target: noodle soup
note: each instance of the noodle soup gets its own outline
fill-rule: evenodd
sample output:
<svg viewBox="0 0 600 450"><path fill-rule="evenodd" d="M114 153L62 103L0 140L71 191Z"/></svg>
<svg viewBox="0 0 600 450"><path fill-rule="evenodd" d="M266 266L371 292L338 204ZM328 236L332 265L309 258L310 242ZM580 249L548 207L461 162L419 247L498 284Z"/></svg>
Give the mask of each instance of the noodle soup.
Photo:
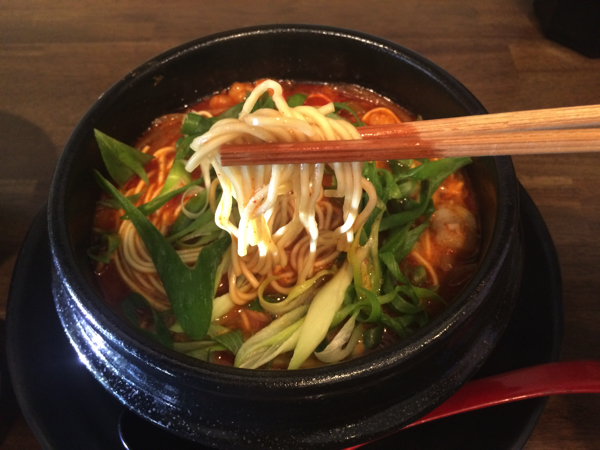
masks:
<svg viewBox="0 0 600 450"><path fill-rule="evenodd" d="M189 286L168 296L174 312L150 310L147 300L124 299L132 290L126 285L123 293L107 278L111 296L102 295L87 253L96 203L101 191L92 175L96 169L112 180L104 187L112 194L104 199L111 208L122 206L113 201L113 182L122 185L105 167L94 133L94 128L125 143L135 143L156 118L179 111L239 80L255 80L268 73L276 79L315 80L361 84L430 119L485 113L485 109L464 86L437 66L400 45L362 33L326 27L298 25L265 25L201 38L168 51L130 72L95 102L76 127L59 160L49 199L49 232L54 264L53 295L65 334L92 375L129 410L175 434L214 448L343 448L372 440L405 426L449 397L482 366L493 350L509 320L518 293L522 264L522 247L519 234L518 185L510 157L478 158L464 168L477 199L478 223L481 234L477 270L454 300L426 325L396 343L353 359L304 370L248 370L207 362L171 349L178 340L176 322L193 335L183 341L196 342L196 327L209 329L212 319L204 314L180 314ZM201 251L204 273L192 273L191 279L207 277L223 259L215 257L219 246L210 244ZM160 249L157 266L174 269L176 277L184 273L181 266L189 267L174 250ZM367 305L372 297L363 291L366 300L358 306L342 302L343 308L362 308L354 321L362 327L374 327ZM103 249L112 247L119 241L97 234L99 246L89 252L95 257L105 256ZM213 304L214 288L201 291L191 306ZM381 244L400 233L393 227L378 234ZM145 207L126 211L137 222L149 210ZM395 178L411 168L390 166L388 172ZM409 201L388 212L396 215L414 203ZM392 320L402 316L389 310L387 303L380 304ZM265 288L263 298L271 303L278 300ZM381 273L388 270L384 257L379 257ZM331 197L331 201L344 206L343 198ZM152 241L163 240L153 233ZM215 356L216 350L203 352ZM155 314L164 321L155 322Z"/></svg>
<svg viewBox="0 0 600 450"><path fill-rule="evenodd" d="M157 118L135 145L135 152L98 131L96 135L111 176L121 187L118 192L99 174L100 183L108 193L98 203L94 223L94 245L89 254L95 261L96 278L106 299L143 333L178 351L210 362L244 368L297 369L339 362L365 354L407 337L442 311L456 296L474 273L479 251L479 221L474 193L462 167L470 163L469 158L282 166L221 167L217 148L226 143L360 138L355 127L418 120L416 116L372 92L349 85L314 85L268 81L235 84L181 113ZM124 160L128 170L123 176L118 169Z"/></svg>

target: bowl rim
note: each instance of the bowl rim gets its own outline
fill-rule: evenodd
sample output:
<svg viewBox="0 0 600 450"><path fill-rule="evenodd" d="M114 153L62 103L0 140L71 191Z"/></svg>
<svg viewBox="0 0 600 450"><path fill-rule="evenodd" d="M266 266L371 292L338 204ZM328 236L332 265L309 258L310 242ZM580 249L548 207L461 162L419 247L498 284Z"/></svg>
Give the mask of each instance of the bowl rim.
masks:
<svg viewBox="0 0 600 450"><path fill-rule="evenodd" d="M226 367L198 360L161 346L125 324L84 278L71 249L65 221L66 202L65 198L66 184L62 173L70 166L79 143L86 138L86 131L98 116L126 90L133 88L138 80L148 76L159 66L166 65L180 56L217 43L242 38L246 36L291 33L313 35L330 35L358 41L375 49L398 56L438 83L449 86L457 100L472 114L486 114L485 108L459 81L435 64L417 53L391 41L364 33L331 26L294 24L276 24L250 27L216 33L193 40L161 53L131 71L100 96L76 126L58 161L50 192L48 214L49 232L55 269L71 296L95 328L113 344L125 349L134 358L145 360L149 358L185 379L208 378L221 382L245 383L258 387L266 385L273 389L295 386L306 388L329 385L367 376L381 370L392 370L409 356L424 346L433 342L450 329L457 326L478 307L475 299L495 273L489 269L499 260L506 257L508 246L501 245L515 226L508 217L497 216L493 236L486 254L481 258L477 272L462 292L443 313L418 332L394 345L352 360L322 367L285 371L254 370ZM498 183L514 184L514 194L499 196L497 211L504 211L507 204L518 203L516 178L508 180L498 179ZM494 157L495 164L505 172L512 172L512 163L509 157Z"/></svg>

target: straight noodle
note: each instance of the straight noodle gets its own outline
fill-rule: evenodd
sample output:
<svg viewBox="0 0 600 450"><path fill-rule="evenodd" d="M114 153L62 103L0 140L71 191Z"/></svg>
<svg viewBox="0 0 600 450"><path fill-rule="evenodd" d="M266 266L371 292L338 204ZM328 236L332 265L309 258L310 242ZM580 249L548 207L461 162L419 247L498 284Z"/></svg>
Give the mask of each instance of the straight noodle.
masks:
<svg viewBox="0 0 600 450"><path fill-rule="evenodd" d="M238 118L219 121L204 135L195 139L190 146L195 152L184 167L191 172L199 166L204 168L202 173L207 173L206 168L209 162L214 169L224 192L217 209L216 224L237 238L237 254L233 258L246 256L250 247L258 247L261 263L268 267L274 264L287 265L284 249L286 244L292 242L303 229L310 237L306 264L298 276L298 282L304 281L314 270L319 231L315 218L317 201L322 195L323 164L277 165L271 166L221 167L218 149L221 144L235 143L280 142L357 139L361 136L350 123L330 118L325 115L335 112L332 103L322 107L301 106L290 108L283 97L281 84L268 79L255 88L246 100ZM340 235L339 248L352 241L363 185L373 194L374 190L368 181L362 177L362 163L339 163L334 166L336 178L345 182L337 190L324 194L330 197L344 198L344 223L338 230ZM278 197L287 193L291 186L294 200L294 215L288 228L273 229L267 222L278 213L275 208ZM277 110L261 110L251 113L259 98L271 88L272 98ZM237 201L240 219L237 227L230 222L233 199ZM373 211L375 198L363 212L363 221ZM286 238L281 246L276 245L285 234ZM205 184L209 185L210 179L205 176Z"/></svg>
<svg viewBox="0 0 600 450"><path fill-rule="evenodd" d="M170 328L170 336L161 336L161 342L173 340L173 347L199 359L246 368L297 368L337 362L376 349L415 331L459 291L474 270L478 249L478 222L474 197L467 178L458 169L469 162L468 158L451 161L396 161L223 167L220 162L219 146L229 144L361 139L356 127L364 122L371 125L397 122L410 116L383 98L351 88L352 96L326 86L297 85L266 80L255 84L235 83L231 89L207 99L185 113L161 117L139 141L140 150L155 157L144 167L149 183L134 175L120 191L141 209L156 201L162 202L146 216L186 266L193 267L201 262L203 249L211 247L225 233L231 236L231 245L216 266L214 285L197 287L214 291L211 323L197 347L190 342L189 321L175 315L171 294L157 265L139 228L139 220L123 220L122 212L100 204L94 226L98 238L116 232L121 239L116 251L96 265L101 285L113 298L116 285L121 287L124 309L128 291L141 296L158 315L143 310L136 301L137 318L128 318L146 331L157 332L156 321L164 321ZM420 178L419 169L424 167L433 178ZM241 92L248 92L244 102L236 104Z"/></svg>

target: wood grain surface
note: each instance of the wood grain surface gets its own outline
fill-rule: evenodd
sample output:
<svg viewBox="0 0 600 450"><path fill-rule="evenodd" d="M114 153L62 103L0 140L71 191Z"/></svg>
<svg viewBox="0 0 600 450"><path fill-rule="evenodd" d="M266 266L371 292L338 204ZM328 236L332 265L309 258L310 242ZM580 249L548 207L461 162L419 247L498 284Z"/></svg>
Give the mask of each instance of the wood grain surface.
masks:
<svg viewBox="0 0 600 450"><path fill-rule="evenodd" d="M368 2L355 0L237 1L139 0L122 1L56 0L3 0L0 4L0 317L4 318L11 273L21 243L31 221L46 200L53 167L72 129L97 97L130 70L156 54L197 37L233 28L268 23L311 23L345 27L380 36L415 50L447 70L469 88L490 112L600 104L600 59L590 59L543 37L533 12L532 0L413 0ZM600 153L590 154L527 156L513 158L519 178L532 197L548 225L559 256L563 282L565 335L562 360L600 358L600 197ZM588 449L600 447L600 397L590 395L552 397L525 449ZM24 418L18 416L2 445L2 449L40 449Z"/></svg>

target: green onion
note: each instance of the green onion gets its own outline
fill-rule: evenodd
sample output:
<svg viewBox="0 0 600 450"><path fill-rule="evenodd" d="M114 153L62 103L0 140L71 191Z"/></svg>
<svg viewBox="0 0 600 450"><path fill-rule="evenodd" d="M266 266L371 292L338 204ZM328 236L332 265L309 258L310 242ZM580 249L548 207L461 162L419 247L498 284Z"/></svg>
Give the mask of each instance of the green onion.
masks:
<svg viewBox="0 0 600 450"><path fill-rule="evenodd" d="M87 251L87 255L92 259L96 261L108 264L110 263L111 254L118 249L121 241L120 237L117 233L111 232L101 233L101 244L94 246L90 247Z"/></svg>
<svg viewBox="0 0 600 450"><path fill-rule="evenodd" d="M229 292L224 295L217 297L213 300L213 304L211 318L212 321L222 317L229 312L235 307L235 303L231 300Z"/></svg>
<svg viewBox="0 0 600 450"><path fill-rule="evenodd" d="M255 112L256 110L263 109L275 109L275 105L271 95L270 95L268 91L262 94L255 104L251 112ZM235 117L237 118L239 116L239 112Z"/></svg>
<svg viewBox="0 0 600 450"><path fill-rule="evenodd" d="M186 184L190 182L191 178L190 174L185 168L185 161L182 159L178 159L176 155L171 168L167 175L165 182L160 192L160 196L164 195L172 191L182 184Z"/></svg>
<svg viewBox="0 0 600 450"><path fill-rule="evenodd" d="M445 158L433 161L426 160L420 165L401 173L396 176L396 180L411 178L418 180L429 180L430 184L429 189L431 193L435 192L441 183L451 174L462 167L473 161L468 157L459 157L457 158Z"/></svg>
<svg viewBox="0 0 600 450"><path fill-rule="evenodd" d="M215 346L215 342L210 340L203 340L201 341L178 342L174 342L173 345L174 350L184 353L187 353L195 350L202 349L206 349Z"/></svg>
<svg viewBox="0 0 600 450"><path fill-rule="evenodd" d="M193 268L188 267L181 259L175 250L154 225L128 200L96 170L95 174L100 186L120 202L145 245L157 270L178 321L189 336L194 339L200 339L206 335L211 319L215 279L217 268L222 256L229 246L232 238L228 235L216 241L209 246L202 249Z"/></svg>
<svg viewBox="0 0 600 450"><path fill-rule="evenodd" d="M99 201L98 205L114 209L120 209L120 205L119 202L112 198L107 198ZM126 197L133 203L137 202L145 193L147 189L144 189L136 194L131 195Z"/></svg>
<svg viewBox="0 0 600 450"><path fill-rule="evenodd" d="M363 319L361 317L361 321L366 322L377 322L380 320L382 312L381 305L379 302L378 297L372 292L366 289L361 287L357 287L357 291L366 299L365 306L368 305L369 315Z"/></svg>
<svg viewBox="0 0 600 450"><path fill-rule="evenodd" d="M283 314L293 309L310 300L310 298L314 293L314 289L311 289L321 278L334 272L330 270L322 270L308 280L299 285L294 286L286 298L279 302L269 302L265 300L263 294L266 287L272 282L278 279L280 277L274 276L269 277L260 284L258 291L258 296L261 307L270 313L275 315Z"/></svg>
<svg viewBox="0 0 600 450"><path fill-rule="evenodd" d="M307 97L307 95L298 93L291 96L287 98L287 103L289 107L294 107L303 105Z"/></svg>
<svg viewBox="0 0 600 450"><path fill-rule="evenodd" d="M327 333L327 332L336 312L343 302L346 290L352 281L352 265L346 262L343 267L339 270L329 282L324 285L316 295L310 305L307 313L305 322L300 330L298 341L288 368L291 369L297 369L305 361L321 342Z"/></svg>
<svg viewBox="0 0 600 450"><path fill-rule="evenodd" d="M228 350L223 346L219 344L213 343L211 344L213 345L206 348L204 348L190 351L186 353L187 355L203 361L209 362L212 354L215 352Z"/></svg>
<svg viewBox="0 0 600 450"><path fill-rule="evenodd" d="M207 197L208 197L206 189L202 189L202 190L192 197L189 200L185 205L185 209L192 214L196 214L200 212L205 206L207 202ZM195 219L185 214L182 210L172 225L170 233L172 235L177 233L192 223Z"/></svg>
<svg viewBox="0 0 600 450"><path fill-rule="evenodd" d="M348 253L348 259L351 263L353 270L354 284L356 288L363 287L367 289L376 295L380 293L382 278L378 255L378 245L379 227L383 211L381 211L372 224L370 235L366 243L362 246L359 245L359 239L355 239L352 244ZM361 291L357 291L361 298Z"/></svg>
<svg viewBox="0 0 600 450"><path fill-rule="evenodd" d="M132 292L125 297L121 304L122 310L125 316L131 323L137 327L139 331L154 340L167 347L172 348L173 344L169 330L156 310L152 308L144 296L136 292ZM141 327L138 318L138 311L142 311L148 313L152 317L154 325L154 332Z"/></svg>
<svg viewBox="0 0 600 450"><path fill-rule="evenodd" d="M303 305L278 318L251 337L242 345L236 356L235 363L235 367L257 368L265 364L282 352L292 350L296 345L300 328L304 321L304 317L309 307L308 305Z"/></svg>
<svg viewBox="0 0 600 450"><path fill-rule="evenodd" d="M338 332L331 342L327 345L325 349L319 352L315 352L315 356L320 360L327 363L333 363L341 361L349 355L354 349L362 333L362 329L359 325L355 327L355 321L357 313L355 313L344 325Z"/></svg>
<svg viewBox="0 0 600 450"><path fill-rule="evenodd" d="M423 265L419 265L412 270L410 276L412 283L413 284L418 285L422 285L426 283L427 279L427 272L424 266Z"/></svg>
<svg viewBox="0 0 600 450"><path fill-rule="evenodd" d="M222 334L213 337L213 340L222 345L235 355L241 347L243 343L243 339L241 331L239 330L232 331Z"/></svg>
<svg viewBox="0 0 600 450"><path fill-rule="evenodd" d="M191 234L199 230L205 231L205 235L215 231L220 230L214 222L214 214L209 210L207 210L183 228L173 233L168 237L168 242L175 242L180 240L184 241L193 237Z"/></svg>
<svg viewBox="0 0 600 450"><path fill-rule="evenodd" d="M383 335L384 328L381 323L376 325L376 326L368 328L363 331L363 345L368 349L373 349L378 346L381 342Z"/></svg>
<svg viewBox="0 0 600 450"><path fill-rule="evenodd" d="M356 119L356 123L352 124L357 127L361 126L365 126L366 124L360 120L352 108L347 105L346 103L334 102L334 106L337 113L341 110L344 110L352 114L352 116Z"/></svg>
<svg viewBox="0 0 600 450"><path fill-rule="evenodd" d="M149 182L148 177L144 169L144 167L153 157L115 139L96 129L94 131L95 137L100 149L102 157L107 169L113 180L123 187L132 176L136 173L147 185Z"/></svg>
<svg viewBox="0 0 600 450"><path fill-rule="evenodd" d="M202 183L202 178L196 180L191 182L186 185L179 188L158 196L153 199L147 203L139 206L138 209L140 211L146 216L150 215L163 206L169 201L178 195L183 193L192 187L198 185ZM121 220L127 220L129 216L125 215L121 217Z"/></svg>

